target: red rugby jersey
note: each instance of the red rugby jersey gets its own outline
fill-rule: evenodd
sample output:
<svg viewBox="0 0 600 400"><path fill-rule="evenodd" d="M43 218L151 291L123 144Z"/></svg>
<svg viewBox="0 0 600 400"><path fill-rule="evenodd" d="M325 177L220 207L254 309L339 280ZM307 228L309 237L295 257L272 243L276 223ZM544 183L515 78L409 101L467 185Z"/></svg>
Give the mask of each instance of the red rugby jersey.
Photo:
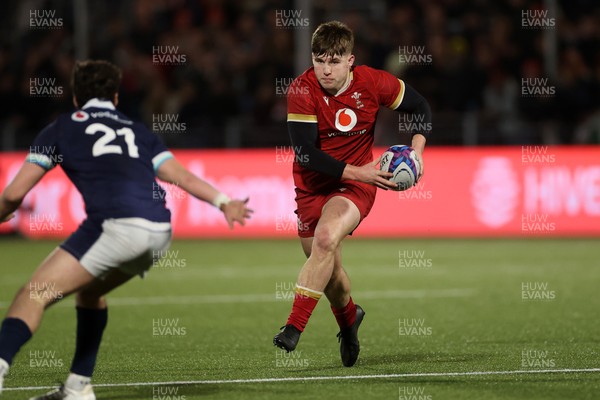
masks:
<svg viewBox="0 0 600 400"><path fill-rule="evenodd" d="M374 130L377 116L380 105L395 109L401 104L405 88L404 82L387 72L364 66L354 66L350 73L350 82L346 89L334 96L325 91L319 84L312 66L290 84L288 92L288 122L316 123L318 127L318 139L315 146L338 160L357 166L362 166L372 161L372 150L374 139ZM305 168L295 162L293 166L293 174L296 187L304 191L313 192L336 183L336 178Z"/></svg>

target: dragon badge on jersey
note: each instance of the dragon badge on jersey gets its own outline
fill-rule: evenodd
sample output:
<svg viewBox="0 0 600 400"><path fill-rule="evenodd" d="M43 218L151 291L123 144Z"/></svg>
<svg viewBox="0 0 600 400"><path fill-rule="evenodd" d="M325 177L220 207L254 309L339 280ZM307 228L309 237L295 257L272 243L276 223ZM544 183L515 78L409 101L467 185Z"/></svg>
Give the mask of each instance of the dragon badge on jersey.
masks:
<svg viewBox="0 0 600 400"><path fill-rule="evenodd" d="M356 108L359 109L365 106L364 105L360 100L361 94L361 93L355 91L351 97L352 98L356 100Z"/></svg>

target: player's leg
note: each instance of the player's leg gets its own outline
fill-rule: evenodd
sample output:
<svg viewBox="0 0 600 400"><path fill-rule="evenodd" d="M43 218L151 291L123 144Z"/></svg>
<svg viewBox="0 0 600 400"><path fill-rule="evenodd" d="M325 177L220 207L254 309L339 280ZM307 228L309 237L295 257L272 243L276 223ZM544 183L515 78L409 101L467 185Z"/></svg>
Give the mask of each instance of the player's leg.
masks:
<svg viewBox="0 0 600 400"><path fill-rule="evenodd" d="M345 270L342 265L342 244L341 242L336 251L334 259L334 266L331 278L326 287L324 293L329 301L332 309L340 309L345 307L349 303L350 299L351 285L350 280Z"/></svg>
<svg viewBox="0 0 600 400"><path fill-rule="evenodd" d="M9 309L0 329L0 370L0 374L5 375L13 359L23 345L28 341L39 326L44 310L52 304L92 282L95 277L80 265L77 259L63 249L57 248L42 263L33 275L29 282L18 291Z"/></svg>
<svg viewBox="0 0 600 400"><path fill-rule="evenodd" d="M350 294L351 288L350 280L342 265L342 242L336 250L334 261L334 266L331 278L326 287L324 293L329 301L335 317L341 329L351 326L354 322L355 313L348 312L353 307L348 307L351 302L351 298ZM301 238L301 244L307 258L310 257L312 247L313 237L308 238Z"/></svg>
<svg viewBox="0 0 600 400"><path fill-rule="evenodd" d="M76 339L76 347L69 376L62 387L39 397L31 398L35 400L41 400L61 398L69 398L91 400L96 399L92 388L91 381L104 330L107 324L108 312L106 300L104 295L130 280L134 276L114 269L101 279L96 279L76 293L77 332Z"/></svg>
<svg viewBox="0 0 600 400"><path fill-rule="evenodd" d="M7 313L6 318L18 318L27 324L33 334L39 326L44 309L93 281L95 277L85 269L73 255L60 248L56 248L42 263L34 273L29 282L19 289Z"/></svg>
<svg viewBox="0 0 600 400"><path fill-rule="evenodd" d="M107 303L104 295L130 280L133 276L114 269L101 280L97 279L76 294L77 333L76 338L76 347L70 371L71 372L65 383L64 388L80 393L91 392L91 378L93 374L99 349L102 339L103 333L108 321L108 314Z"/></svg>
<svg viewBox="0 0 600 400"><path fill-rule="evenodd" d="M330 280L333 272L335 256L338 248L344 238L356 228L360 221L360 213L356 205L347 198L339 196L334 196L326 202L323 208L321 216L317 224L312 242L311 252L298 277L298 284L319 292L323 292Z"/></svg>
<svg viewBox="0 0 600 400"><path fill-rule="evenodd" d="M79 291L76 298L77 314L77 333L76 348L71 369L71 373L62 387L42 396L33 398L33 400L61 399L76 400L95 400L91 380L108 314L104 295L132 278L150 268L154 260L168 248L171 236L170 223L155 223L137 218L127 219L106 220L102 224L102 232L88 236L94 240L79 240L76 236L63 244L81 255L80 263L97 278Z"/></svg>
<svg viewBox="0 0 600 400"><path fill-rule="evenodd" d="M334 196L327 201L323 207L321 215L315 229L309 256L299 274L292 311L284 328L274 339L274 344L283 349L290 351L294 350L301 333L304 329L317 303L331 279L334 267L334 262L337 249L344 237L354 230L360 221L360 213L356 205L346 197ZM303 240L303 248L307 241Z"/></svg>
<svg viewBox="0 0 600 400"><path fill-rule="evenodd" d="M324 292L330 303L331 309L340 328L338 335L340 343L340 352L343 365L350 366L354 365L357 361L360 349L357 333L359 327L365 314L360 306L355 305L350 294L351 288L350 280L342 264L342 249L343 243L340 243L336 251L334 261L334 266L331 278ZM301 238L302 247L307 257L309 257L311 252L313 238Z"/></svg>
<svg viewBox="0 0 600 400"><path fill-rule="evenodd" d="M329 301L332 308L343 308L349 303L351 286L349 277L348 276L342 265L342 242L336 249L334 260L334 266L330 280L325 288L324 293ZM307 258L310 257L313 241L313 237L308 238L301 238L301 242L302 248Z"/></svg>
<svg viewBox="0 0 600 400"><path fill-rule="evenodd" d="M340 328L340 331L337 336L340 343L340 352L343 365L349 367L354 365L357 361L360 350L358 335L358 329L364 317L365 313L359 305L355 305L350 294L351 285L350 280L345 270L342 265L342 260L341 243L336 252L332 276L325 290L332 311Z"/></svg>

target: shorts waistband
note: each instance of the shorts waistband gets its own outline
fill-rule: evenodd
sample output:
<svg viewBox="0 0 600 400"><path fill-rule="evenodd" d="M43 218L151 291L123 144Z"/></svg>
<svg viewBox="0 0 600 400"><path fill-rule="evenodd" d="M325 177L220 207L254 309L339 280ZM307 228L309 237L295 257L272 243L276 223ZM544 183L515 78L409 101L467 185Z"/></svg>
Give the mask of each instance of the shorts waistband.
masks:
<svg viewBox="0 0 600 400"><path fill-rule="evenodd" d="M143 218L135 217L131 217L129 218L120 218L112 219L115 223L120 224L131 225L145 229L153 231L171 231L171 223L167 222L156 222L148 220Z"/></svg>

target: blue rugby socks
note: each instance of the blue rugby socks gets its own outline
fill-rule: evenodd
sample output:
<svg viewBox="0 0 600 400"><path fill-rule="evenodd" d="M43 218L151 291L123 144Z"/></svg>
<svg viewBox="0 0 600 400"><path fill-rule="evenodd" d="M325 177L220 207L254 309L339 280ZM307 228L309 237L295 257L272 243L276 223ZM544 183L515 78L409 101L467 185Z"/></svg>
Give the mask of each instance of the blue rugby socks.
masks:
<svg viewBox="0 0 600 400"><path fill-rule="evenodd" d="M0 358L6 361L11 366L14 357L25 343L31 339L32 335L31 331L24 321L18 318L6 318L3 322L0 328Z"/></svg>
<svg viewBox="0 0 600 400"><path fill-rule="evenodd" d="M77 307L77 328L76 349L71 368L71 373L85 377L91 377L93 373L96 362L97 356L104 330L107 324L108 317L108 313L107 309L88 309Z"/></svg>

